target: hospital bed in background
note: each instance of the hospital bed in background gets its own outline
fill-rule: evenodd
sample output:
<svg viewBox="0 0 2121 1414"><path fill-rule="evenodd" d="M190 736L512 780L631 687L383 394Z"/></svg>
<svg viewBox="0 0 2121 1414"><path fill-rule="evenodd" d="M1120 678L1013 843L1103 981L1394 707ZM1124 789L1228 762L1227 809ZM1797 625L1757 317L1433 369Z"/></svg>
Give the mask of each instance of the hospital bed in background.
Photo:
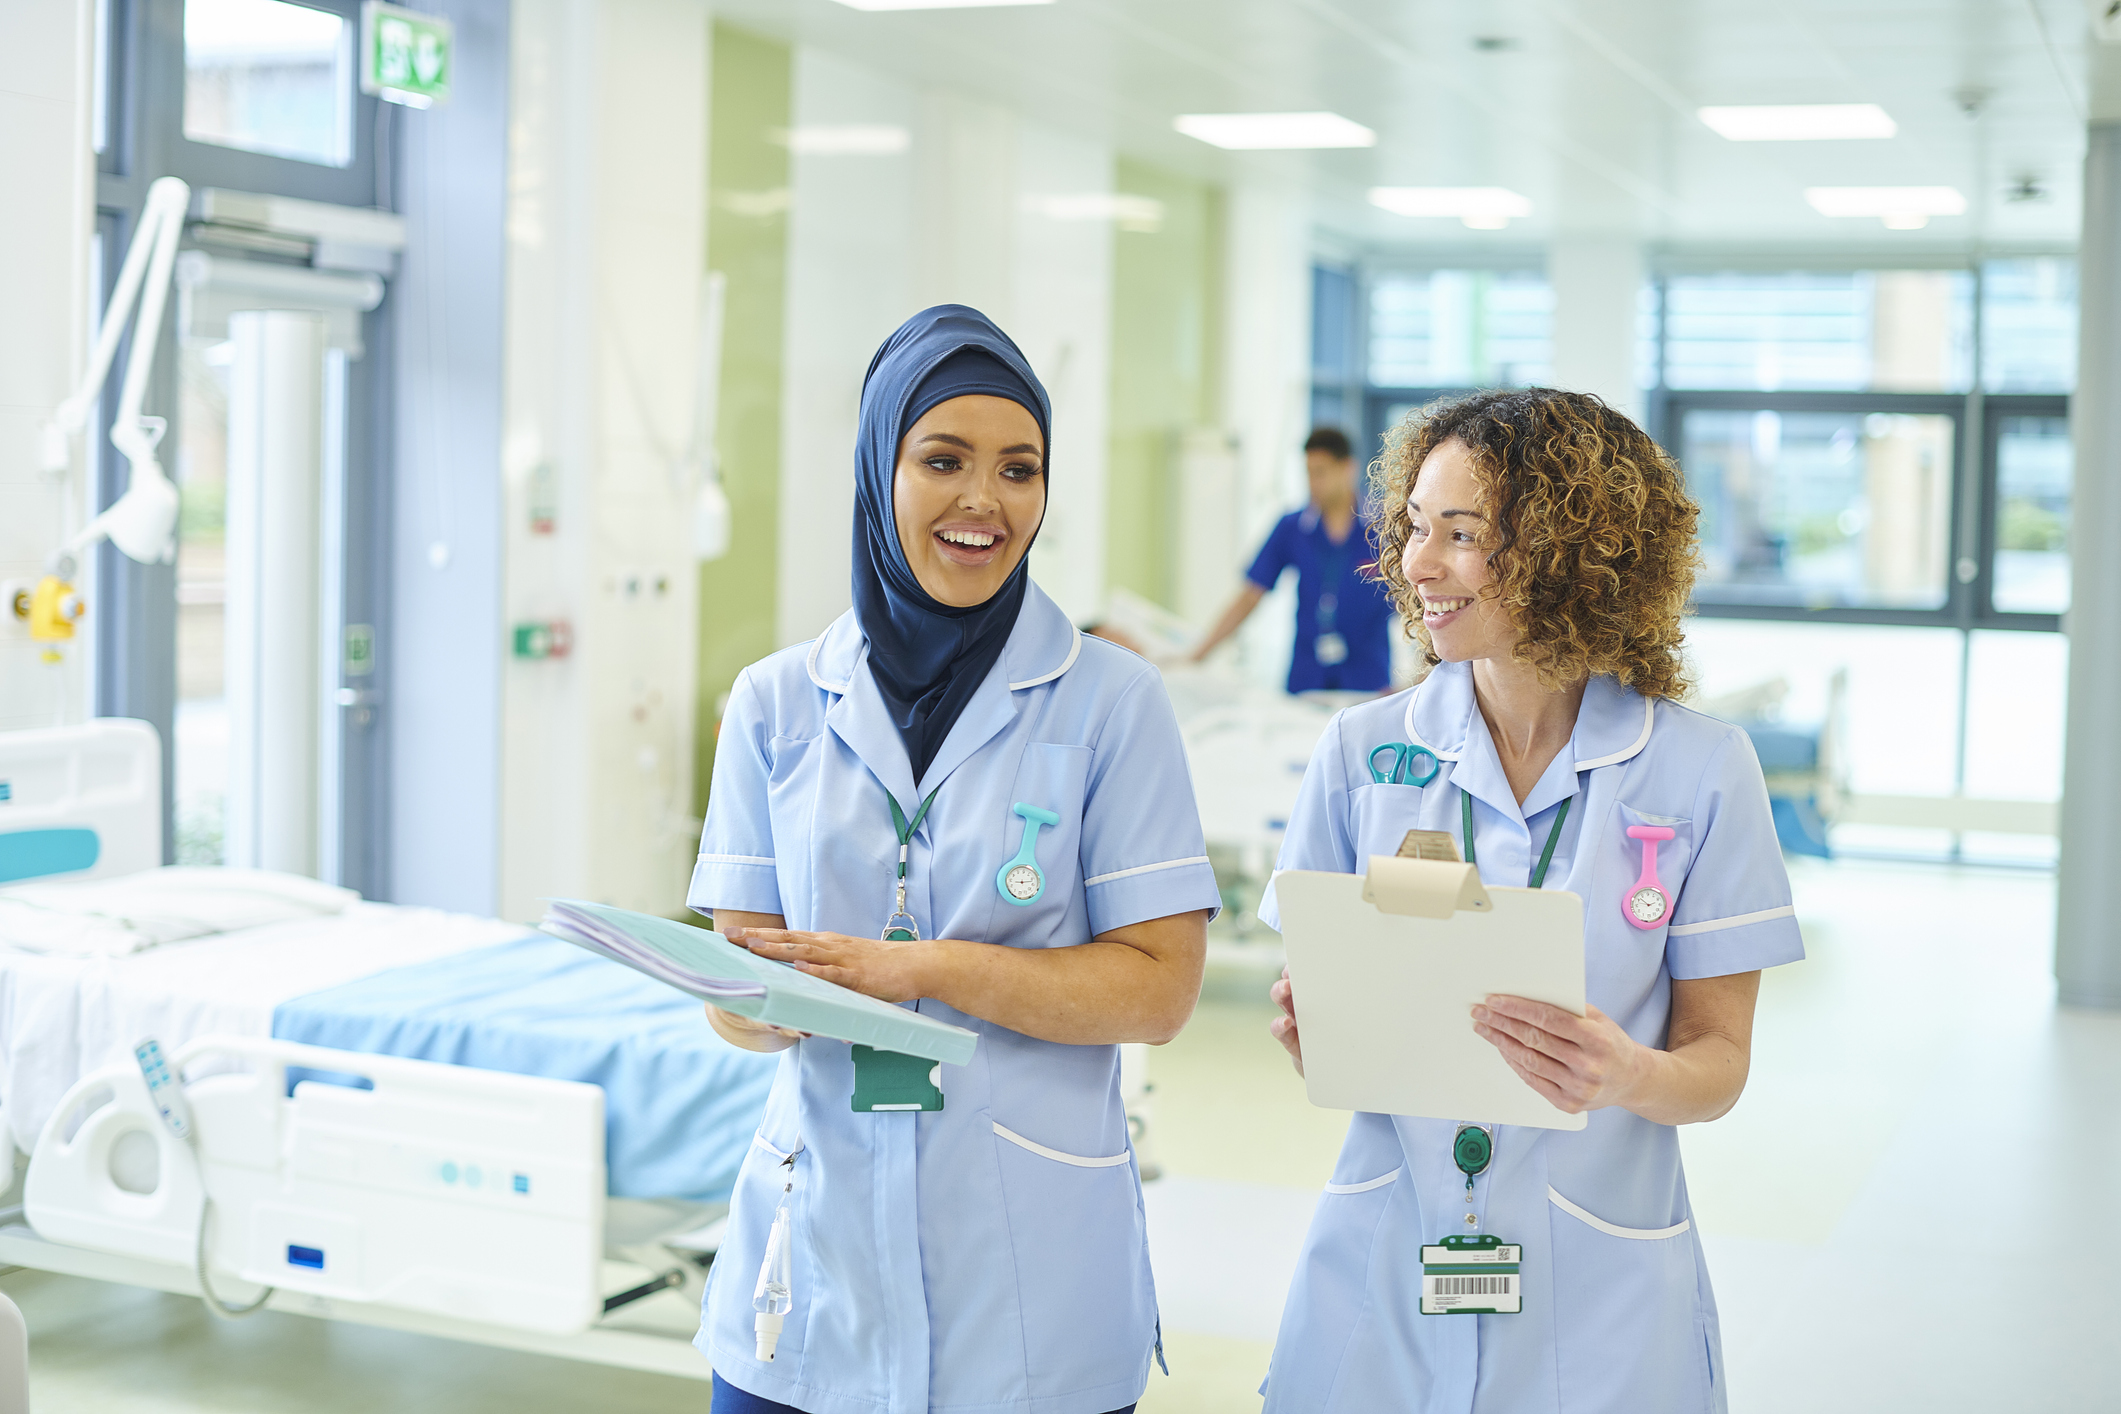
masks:
<svg viewBox="0 0 2121 1414"><path fill-rule="evenodd" d="M1824 858L1831 856L1828 828L1844 814L1849 800L1846 717L1849 673L1844 665L1829 676L1825 714L1816 722L1786 722L1781 708L1792 687L1787 678L1779 675L1717 696L1698 698L1689 705L1706 714L1737 725L1748 733L1765 777L1779 843L1785 852Z"/></svg>
<svg viewBox="0 0 2121 1414"><path fill-rule="evenodd" d="M1208 847L1224 897L1225 912L1240 940L1264 929L1255 912L1273 867L1308 764L1322 733L1340 703L1286 695L1208 668L1168 668L1163 676L1177 714Z"/></svg>
<svg viewBox="0 0 2121 1414"><path fill-rule="evenodd" d="M705 1027L691 998L514 923L366 902L311 881L234 871L159 869L159 741L145 724L103 719L73 728L0 735L0 939L0 1049L0 1120L13 1145L29 1152L26 1181L35 1201L0 1212L0 1261L175 1291L200 1290L190 1263L171 1261L173 1236L197 1238L197 1226L141 1216L158 1202L183 1219L184 1151L143 1137L133 1045L153 1036L204 1099L201 1149L211 1191L222 1153L277 1154L280 1167L235 1185L214 1219L211 1277L247 1294L246 1279L276 1285L269 1307L706 1379L706 1365L691 1348L700 1281L778 1060L731 1048ZM538 1317L491 1301L493 1274L515 1271L529 1227L461 1224L461 1244L431 1244L415 1279L387 1257L421 1202L458 1218L504 1199L499 1216L555 1222L539 1260L567 1273ZM530 1112L560 1118L517 1133L503 1121ZM576 1179L540 1185L529 1160ZM222 1103L237 1084L249 1084L247 1107ZM295 1251L323 1253L323 1268L305 1266ZM546 1206L571 1191L564 1215Z"/></svg>

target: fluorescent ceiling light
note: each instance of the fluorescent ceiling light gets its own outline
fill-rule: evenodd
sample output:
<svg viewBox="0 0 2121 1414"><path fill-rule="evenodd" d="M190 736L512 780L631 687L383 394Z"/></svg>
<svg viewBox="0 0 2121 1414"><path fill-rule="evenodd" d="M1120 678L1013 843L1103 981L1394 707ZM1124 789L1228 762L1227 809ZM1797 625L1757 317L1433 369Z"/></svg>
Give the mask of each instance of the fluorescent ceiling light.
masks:
<svg viewBox="0 0 2121 1414"><path fill-rule="evenodd" d="M1410 187L1372 187L1368 199L1378 207L1398 215L1421 218L1458 218L1471 229L1502 229L1510 219L1530 216L1533 206L1526 197L1503 188Z"/></svg>
<svg viewBox="0 0 2121 1414"><path fill-rule="evenodd" d="M842 5L859 10L874 12L937 9L977 8L1052 4L1055 0L837 0Z"/></svg>
<svg viewBox="0 0 2121 1414"><path fill-rule="evenodd" d="M1701 122L1731 141L1788 141L1882 139L1894 137L1898 129L1892 117L1876 104L1813 104L1704 107L1697 111Z"/></svg>
<svg viewBox="0 0 2121 1414"><path fill-rule="evenodd" d="M1164 204L1152 197L1126 193L1089 192L1085 193L1029 194L1022 198L1022 209L1028 213L1063 222L1110 222L1126 232L1155 233L1160 230L1165 214Z"/></svg>
<svg viewBox="0 0 2121 1414"><path fill-rule="evenodd" d="M1358 148L1374 147L1378 139L1374 131L1332 112L1273 113L1187 114L1174 119L1176 131L1221 148L1235 150Z"/></svg>
<svg viewBox="0 0 2121 1414"><path fill-rule="evenodd" d="M1877 217L1890 229L1921 229L1933 215L1962 215L1966 209L1965 197L1951 187L1813 187L1805 190L1806 201L1820 214L1831 217Z"/></svg>
<svg viewBox="0 0 2121 1414"><path fill-rule="evenodd" d="M892 155L906 152L910 146L910 133L903 127L884 125L806 125L790 129L775 129L769 135L771 140L787 147L791 152L806 155Z"/></svg>

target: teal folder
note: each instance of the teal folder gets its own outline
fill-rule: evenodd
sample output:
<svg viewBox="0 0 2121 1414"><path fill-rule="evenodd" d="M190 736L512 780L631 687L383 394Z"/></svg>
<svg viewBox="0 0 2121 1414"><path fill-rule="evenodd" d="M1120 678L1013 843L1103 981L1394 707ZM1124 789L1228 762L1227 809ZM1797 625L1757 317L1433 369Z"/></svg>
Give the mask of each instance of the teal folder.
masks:
<svg viewBox="0 0 2121 1414"><path fill-rule="evenodd" d="M853 991L739 947L713 932L656 916L584 901L552 900L542 926L543 931L651 976L717 1007L772 1025L955 1065L969 1063L977 1045L978 1033Z"/></svg>

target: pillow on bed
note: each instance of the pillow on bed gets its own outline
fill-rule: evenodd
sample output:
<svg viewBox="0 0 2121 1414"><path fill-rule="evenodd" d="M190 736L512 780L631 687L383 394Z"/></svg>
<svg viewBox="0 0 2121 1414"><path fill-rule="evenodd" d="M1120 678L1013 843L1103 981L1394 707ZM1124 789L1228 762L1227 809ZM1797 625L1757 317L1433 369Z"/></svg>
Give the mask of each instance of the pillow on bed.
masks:
<svg viewBox="0 0 2121 1414"><path fill-rule="evenodd" d="M0 889L0 944L39 952L79 956L122 956L165 943L271 924L342 913L360 899L356 892L295 875L239 868L171 866L116 877L35 882Z"/></svg>

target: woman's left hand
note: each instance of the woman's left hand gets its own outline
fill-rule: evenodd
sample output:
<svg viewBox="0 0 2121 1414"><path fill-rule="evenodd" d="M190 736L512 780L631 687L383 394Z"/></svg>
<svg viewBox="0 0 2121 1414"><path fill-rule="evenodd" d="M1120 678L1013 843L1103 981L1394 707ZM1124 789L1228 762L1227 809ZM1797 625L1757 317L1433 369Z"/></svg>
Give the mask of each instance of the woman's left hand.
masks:
<svg viewBox="0 0 2121 1414"><path fill-rule="evenodd" d="M1662 1055L1638 1044L1606 1014L1589 1004L1581 1018L1553 1005L1511 996L1491 995L1471 1009L1475 1033L1492 1043L1515 1072L1558 1109L1571 1114L1609 1106L1628 1106Z"/></svg>
<svg viewBox="0 0 2121 1414"><path fill-rule="evenodd" d="M924 985L925 967L933 945L919 941L885 941L832 933L760 928L732 928L724 936L763 957L794 964L797 969L884 1001L898 1003L929 995Z"/></svg>

